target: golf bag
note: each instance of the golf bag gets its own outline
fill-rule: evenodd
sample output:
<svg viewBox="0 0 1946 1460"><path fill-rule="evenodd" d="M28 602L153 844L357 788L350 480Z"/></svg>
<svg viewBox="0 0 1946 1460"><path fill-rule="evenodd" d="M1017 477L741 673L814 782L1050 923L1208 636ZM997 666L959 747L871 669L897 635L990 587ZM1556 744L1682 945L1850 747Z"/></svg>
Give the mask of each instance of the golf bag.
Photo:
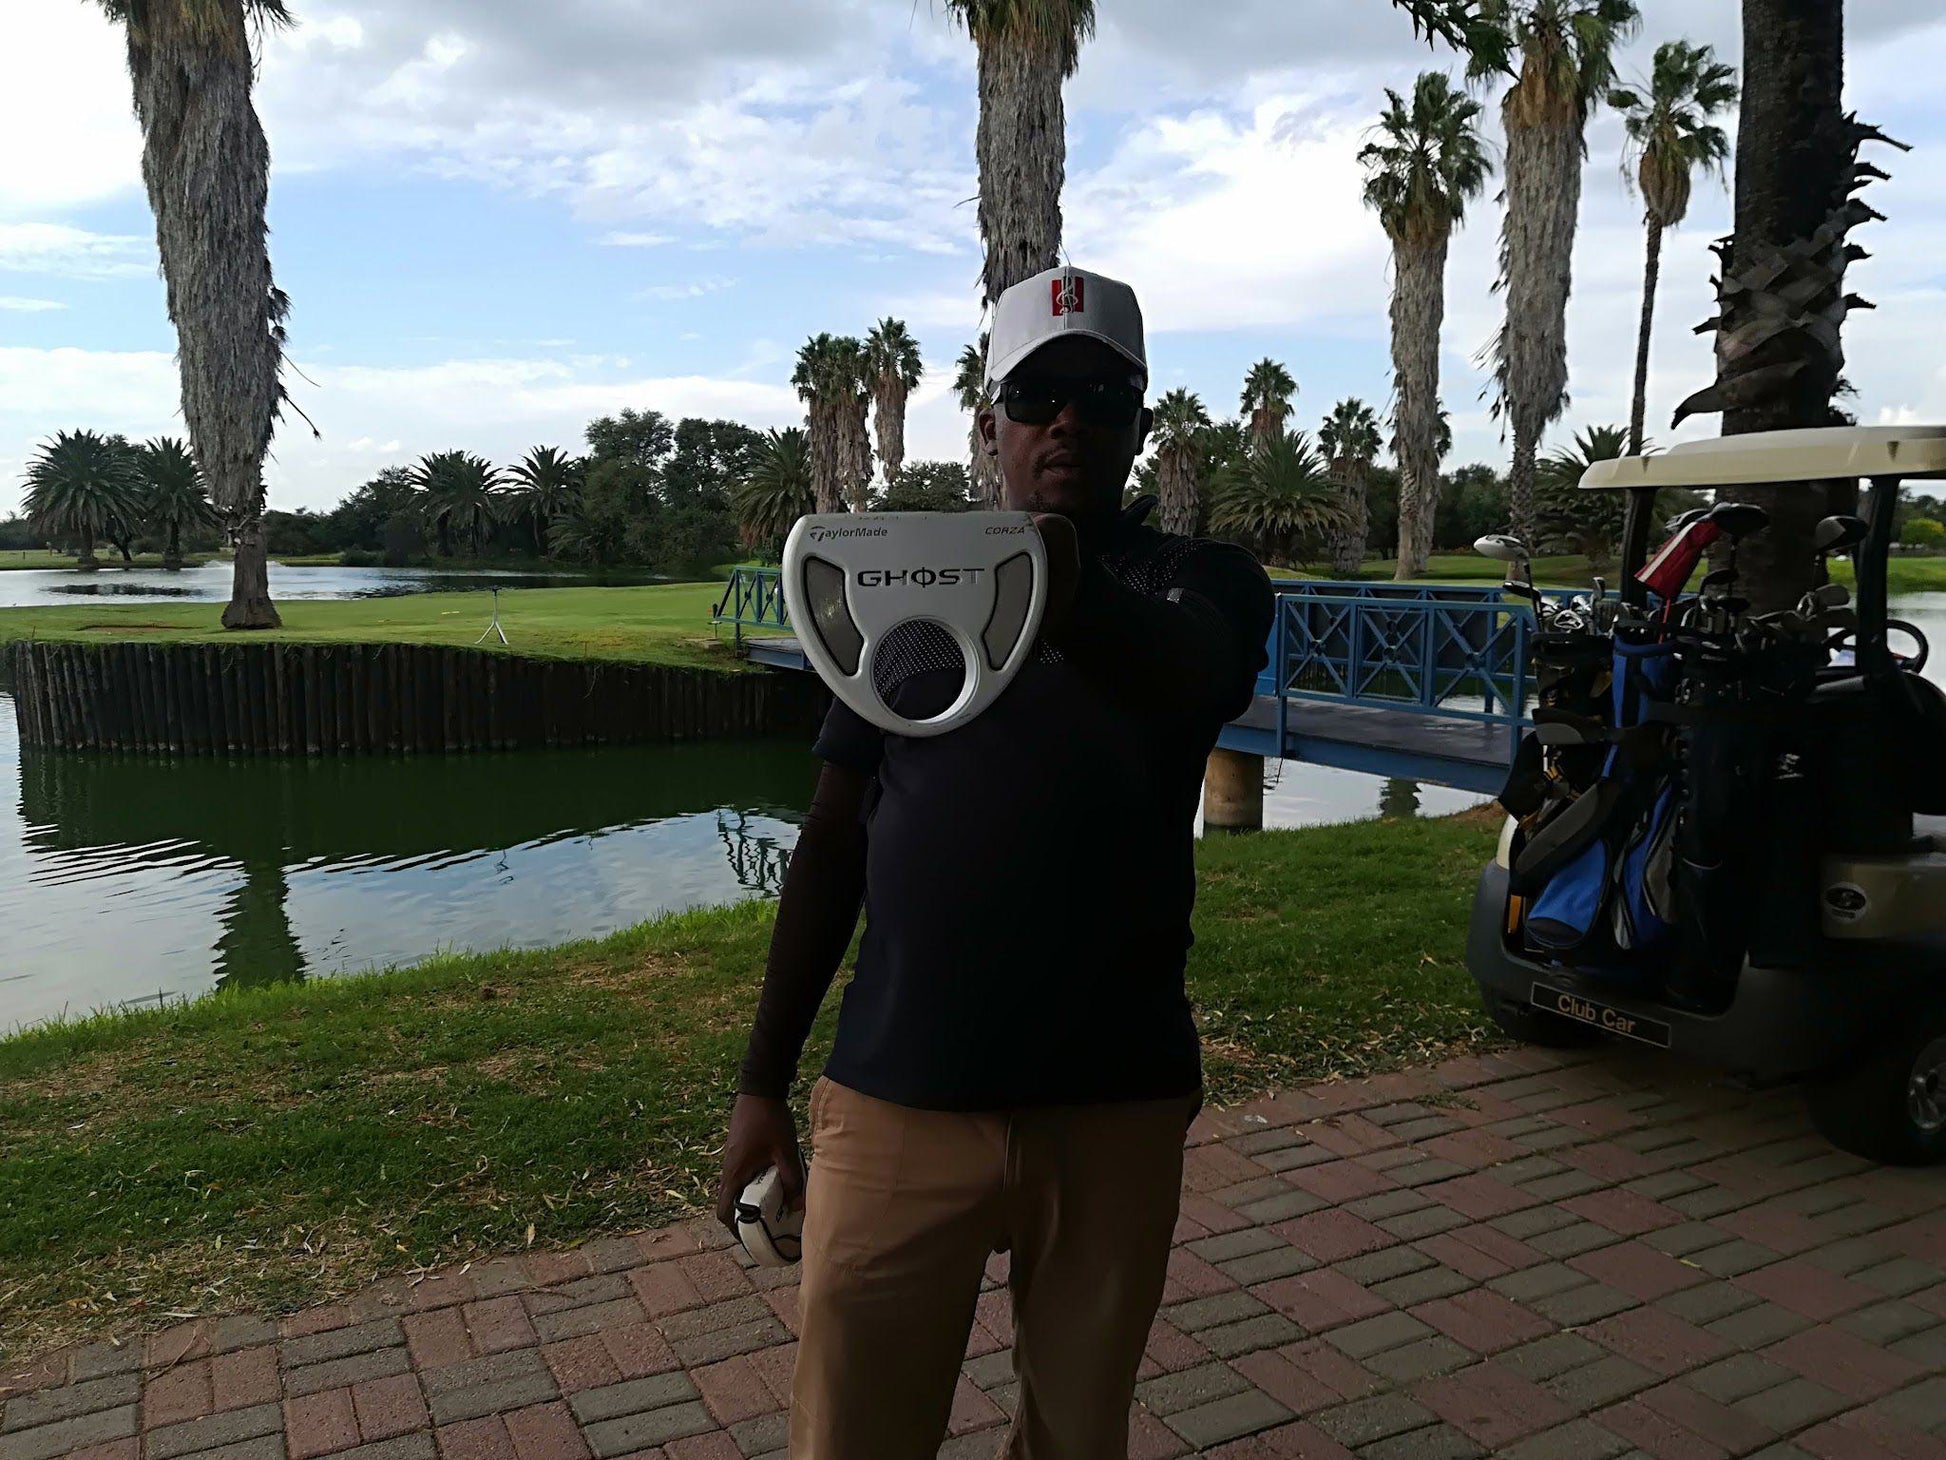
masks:
<svg viewBox="0 0 1946 1460"><path fill-rule="evenodd" d="M1515 862L1510 885L1531 899L1524 921L1524 938L1530 951L1558 956L1574 953L1577 961L1622 974L1635 966L1629 956L1657 947L1669 937L1673 912L1671 884L1676 797L1670 775L1667 727L1650 713L1668 700L1674 668L1673 652L1666 644L1618 638L1612 644L1604 720L1595 722L1544 707L1536 713L1536 741L1562 749L1595 749L1600 771L1586 789L1538 814Z"/></svg>

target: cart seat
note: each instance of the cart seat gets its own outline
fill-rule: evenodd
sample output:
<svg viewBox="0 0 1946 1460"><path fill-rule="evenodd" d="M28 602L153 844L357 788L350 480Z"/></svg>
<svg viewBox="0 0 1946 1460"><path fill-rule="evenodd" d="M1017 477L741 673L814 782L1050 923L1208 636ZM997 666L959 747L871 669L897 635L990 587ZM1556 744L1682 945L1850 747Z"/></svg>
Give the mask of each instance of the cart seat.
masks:
<svg viewBox="0 0 1946 1460"><path fill-rule="evenodd" d="M1929 842L1933 851L1946 853L1946 816L1915 816L1914 821L1915 837L1923 842Z"/></svg>

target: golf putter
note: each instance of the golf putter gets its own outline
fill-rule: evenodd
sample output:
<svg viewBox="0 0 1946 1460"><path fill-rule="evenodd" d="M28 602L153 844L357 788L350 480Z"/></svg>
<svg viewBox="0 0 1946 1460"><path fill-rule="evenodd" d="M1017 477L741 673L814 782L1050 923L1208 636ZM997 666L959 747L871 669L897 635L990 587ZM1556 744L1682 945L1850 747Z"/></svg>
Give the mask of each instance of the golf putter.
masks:
<svg viewBox="0 0 1946 1460"><path fill-rule="evenodd" d="M993 704L1031 654L1047 600L1047 565L1042 540L1029 515L1017 512L907 513L815 514L798 519L786 542L781 573L786 607L807 658L832 693L869 722L890 733L914 737L936 736L968 723ZM965 669L961 691L942 712L921 720L902 716L884 701L877 672L879 657L907 625L930 625L954 641Z"/></svg>

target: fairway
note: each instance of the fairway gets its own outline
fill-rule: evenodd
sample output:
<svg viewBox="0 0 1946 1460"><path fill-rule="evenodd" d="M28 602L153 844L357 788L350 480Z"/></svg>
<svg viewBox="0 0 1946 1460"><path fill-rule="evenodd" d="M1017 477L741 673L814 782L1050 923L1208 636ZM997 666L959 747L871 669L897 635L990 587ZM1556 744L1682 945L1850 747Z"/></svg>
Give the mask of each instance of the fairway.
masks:
<svg viewBox="0 0 1946 1460"><path fill-rule="evenodd" d="M222 603L84 605L0 610L0 643L31 638L89 642L122 639L150 642L341 642L473 645L488 625L493 600L486 590L339 601L295 600L279 604L283 629L240 634L221 628ZM732 669L739 665L728 647L719 645L708 620L723 589L721 583L699 582L628 587L509 589L500 592L500 620L513 653L542 657L597 658Z"/></svg>

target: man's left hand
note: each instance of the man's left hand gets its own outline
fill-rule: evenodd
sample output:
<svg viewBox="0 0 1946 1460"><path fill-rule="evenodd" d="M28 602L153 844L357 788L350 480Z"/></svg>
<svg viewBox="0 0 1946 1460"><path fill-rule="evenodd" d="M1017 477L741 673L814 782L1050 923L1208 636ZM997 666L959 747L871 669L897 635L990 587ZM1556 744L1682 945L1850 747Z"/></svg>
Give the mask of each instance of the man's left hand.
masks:
<svg viewBox="0 0 1946 1460"><path fill-rule="evenodd" d="M1071 608L1076 594L1080 573L1080 556L1078 540L1072 520L1059 514L1035 513L1032 519L1042 538L1048 573L1047 601L1043 619L1043 628L1058 627Z"/></svg>

